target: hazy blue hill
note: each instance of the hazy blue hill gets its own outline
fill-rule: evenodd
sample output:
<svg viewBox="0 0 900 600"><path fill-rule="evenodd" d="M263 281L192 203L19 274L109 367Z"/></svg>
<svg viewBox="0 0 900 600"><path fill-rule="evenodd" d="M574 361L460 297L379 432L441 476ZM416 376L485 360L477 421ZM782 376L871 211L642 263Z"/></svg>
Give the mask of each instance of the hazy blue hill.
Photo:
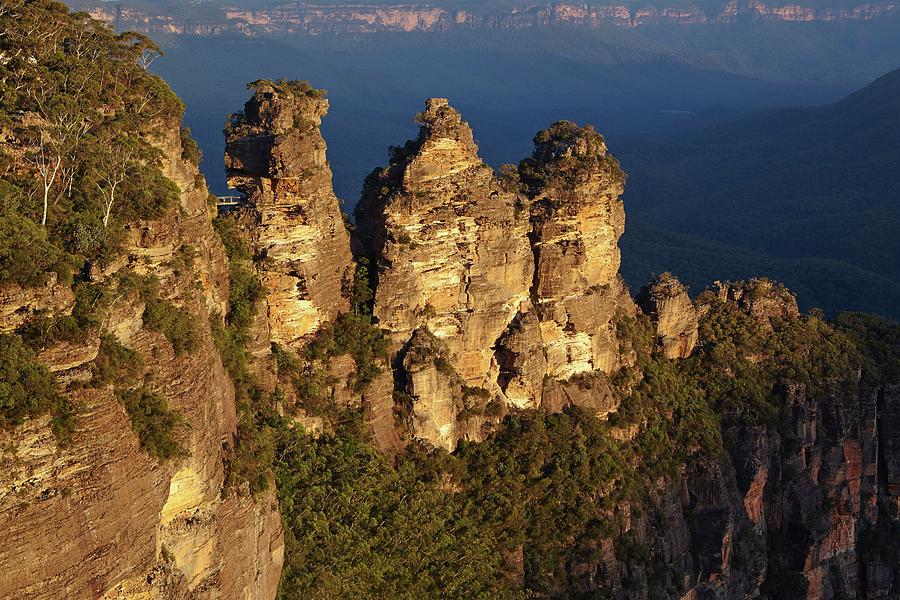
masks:
<svg viewBox="0 0 900 600"><path fill-rule="evenodd" d="M789 82L780 77L757 77L697 64L704 62L639 32L610 28L591 31L551 29L534 31L460 32L444 35L420 34L378 34L363 36L328 36L249 40L235 37L181 37L165 39L166 56L153 65L185 100L188 107L186 118L207 157L204 168L215 190L224 190L221 130L225 114L241 108L245 94L244 83L262 77L307 79L328 90L332 108L323 125L338 194L354 204L366 174L385 160L388 145L415 134L414 115L428 96L448 96L473 126L484 156L494 167L503 162L517 162L530 152L533 133L562 118L595 125L615 142L619 133L688 127L706 123L722 113L837 99L857 87L851 57L835 63L843 75L837 79ZM868 58L881 53L881 45L862 53ZM900 63L900 38L891 52ZM780 64L778 71L793 70Z"/></svg>
<svg viewBox="0 0 900 600"><path fill-rule="evenodd" d="M739 275L767 273L782 279L790 286L801 291L801 300L829 309L841 307L900 315L900 167L900 69L885 76L836 104L812 108L769 111L733 120L700 131L649 135L623 142L615 148L631 178L625 201L638 231L625 244L653 244L653 237L640 229L641 224L731 247L717 250L684 238L659 236L658 245L668 247L667 265L655 266L649 258L632 265L634 279L670 267L677 271L703 272L703 265L688 266L694 261L721 260L721 254L745 268ZM802 287L816 290L803 297ZM855 287L861 292L847 295Z"/></svg>

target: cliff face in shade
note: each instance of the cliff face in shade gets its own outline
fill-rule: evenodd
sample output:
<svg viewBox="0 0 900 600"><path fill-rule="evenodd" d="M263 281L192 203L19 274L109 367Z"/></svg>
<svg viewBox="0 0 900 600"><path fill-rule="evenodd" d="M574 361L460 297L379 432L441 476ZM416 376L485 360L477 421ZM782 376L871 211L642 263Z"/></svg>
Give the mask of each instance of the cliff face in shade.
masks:
<svg viewBox="0 0 900 600"><path fill-rule="evenodd" d="M663 273L647 286L643 288L636 298L638 304L654 323L658 343L664 356L671 359L685 358L690 355L698 340L698 316L685 286L669 273Z"/></svg>
<svg viewBox="0 0 900 600"><path fill-rule="evenodd" d="M518 170L532 197L532 240L535 258L534 293L540 318L540 328L547 360L547 372L553 379L566 379L576 374L594 371L613 372L622 364L613 321L618 313L634 314L634 305L618 272L621 257L617 242L624 231L625 215L620 196L624 190L625 177L617 162L608 152L603 138L590 127L580 128L564 120L536 135L533 157L522 162Z"/></svg>
<svg viewBox="0 0 900 600"><path fill-rule="evenodd" d="M314 90L261 83L243 111L233 116L227 127L225 159L229 185L246 194L248 203L238 214L257 262L259 275L266 289L267 319L271 341L287 346L297 347L321 326L350 307L343 290L352 273L349 239L331 182L332 176L326 157L326 147L319 130L321 119L327 112L328 102Z"/></svg>
<svg viewBox="0 0 900 600"><path fill-rule="evenodd" d="M69 341L46 348L38 356L53 372L78 410L71 447L58 448L48 425L49 417L36 418L13 430L0 432L0 564L4 565L0 594L3 598L106 598L110 599L239 598L274 598L282 564L283 534L272 490L257 498L223 491L225 457L236 430L234 390L212 340L208 321L210 310L222 311L228 292L227 262L220 242L210 226L207 189L195 166L183 159L178 123L161 123L152 142L163 154L163 172L181 188L180 204L158 220L132 223L128 226L127 258L97 277L109 277L114 269L128 268L159 277L166 299L194 315L198 336L195 351L177 356L165 336L142 326L143 301L126 291L104 316L103 328L145 357L143 378L165 395L169 406L183 416L189 427L184 444L189 456L162 465L141 449L126 412L110 387L90 388L79 385L91 378L90 362L96 358L99 339L94 335L80 345ZM185 244L195 249L193 269L174 268L173 259ZM64 303L50 310L72 311Z"/></svg>
<svg viewBox="0 0 900 600"><path fill-rule="evenodd" d="M735 514L750 523L744 539L752 538L768 554L768 570L787 569L802 573L808 583L807 598L894 598L897 592L897 564L893 549L870 541L875 531L893 531L898 503L897 472L887 465L896 464L898 387L894 385L872 386L861 380L856 386L826 385L824 393L802 383L789 384L780 393L787 417L781 430L763 426L730 426L726 435L733 440L729 453L741 502ZM740 284L720 286L717 302L733 303L764 327L772 328L775 321L797 319L796 300L782 288L761 279ZM732 573L741 569L732 561Z"/></svg>

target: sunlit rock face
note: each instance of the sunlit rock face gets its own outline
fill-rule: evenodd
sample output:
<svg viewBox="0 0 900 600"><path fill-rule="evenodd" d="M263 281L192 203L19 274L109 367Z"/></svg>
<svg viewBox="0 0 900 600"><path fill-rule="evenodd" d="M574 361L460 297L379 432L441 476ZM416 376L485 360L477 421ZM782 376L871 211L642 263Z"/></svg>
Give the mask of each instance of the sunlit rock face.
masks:
<svg viewBox="0 0 900 600"><path fill-rule="evenodd" d="M90 274L94 283L109 278L118 270L127 269L159 279L165 299L194 316L196 345L193 351L177 355L164 334L146 328L142 317L145 305L134 290L115 288L116 302L98 314L103 332L144 356L141 379L165 396L168 406L183 418L186 426L180 436L185 455L161 463L143 449L113 385L91 383L100 345L100 332L50 345L38 352L38 360L55 374L61 391L77 409L72 444L60 448L51 432L49 415L29 420L20 427L0 430L0 520L0 598L101 598L113 600L172 600L184 598L275 598L283 560L283 534L273 488L255 498L225 487L225 462L237 428L234 388L214 344L209 326L211 313L221 313L229 293L228 264L222 244L210 224L207 187L195 164L184 159L179 122L163 121L152 133L151 142L160 152L162 172L180 188L179 204L158 219L127 224L124 259ZM55 319L72 311L73 292L51 278L46 285L29 292L0 293L0 318L12 309L19 316L39 309ZM195 250L191 268L174 268L172 259L183 245Z"/></svg>
<svg viewBox="0 0 900 600"><path fill-rule="evenodd" d="M417 327L425 327L448 346L450 361L467 385L496 388L497 370L492 347L521 310L527 309L534 262L529 244L527 201L514 186L506 186L478 156L471 129L445 99L428 99L425 111L418 116L421 128L418 139L393 150L389 166L372 173L367 180L364 196L356 210L362 252L369 255L377 266L377 288L373 313L399 346L403 344Z"/></svg>
<svg viewBox="0 0 900 600"><path fill-rule="evenodd" d="M698 316L685 287L671 273L663 273L647 286L643 288L636 299L641 308L652 320L656 330L657 343L662 353L666 358L675 359L685 358L690 355L698 340Z"/></svg>
<svg viewBox="0 0 900 600"><path fill-rule="evenodd" d="M540 317L540 328L547 359L547 374L553 379L566 379L577 374L593 371L612 372L621 366L614 322L617 313L634 314L634 305L618 272L621 258L618 241L624 231L625 217L621 195L624 189L625 176L618 163L608 152L604 139L590 127L579 127L563 120L536 134L534 155L520 164L519 173L531 196L532 242L535 256L534 295Z"/></svg>
<svg viewBox="0 0 900 600"><path fill-rule="evenodd" d="M628 361L620 358L614 320L619 314L632 315L636 310L619 276L620 255L617 243L625 227L621 196L625 177L597 132L563 122L537 134L535 153L518 168L505 166L498 174L480 160L470 127L445 99L431 98L417 118L421 126L419 137L391 150L389 166L377 169L368 177L356 213L355 253L372 262L376 287L373 314L393 339L395 353L408 352L413 331L426 330L446 347L448 363L466 388L479 388L465 399L447 397L435 405L435 395L413 392L413 434L447 448L462 436L477 440L491 420L477 421L471 417L488 414L474 396L493 399L510 408L539 408L546 389L545 380L566 380L577 374L610 374ZM414 387L447 387L434 372L404 362L400 378ZM557 394L553 406L580 402L586 394ZM598 391L587 404L609 408ZM454 418L454 409L466 415L465 425Z"/></svg>
<svg viewBox="0 0 900 600"><path fill-rule="evenodd" d="M319 130L321 119L327 112L328 103L317 90L299 85L258 83L243 112L233 115L226 129L227 144L225 157L229 184L247 195L247 206L238 211L237 215L255 256L260 277L266 289L267 315L271 341L298 348L306 337L349 307L343 288L352 274L349 239L337 199L332 188L332 174L326 158L326 146Z"/></svg>

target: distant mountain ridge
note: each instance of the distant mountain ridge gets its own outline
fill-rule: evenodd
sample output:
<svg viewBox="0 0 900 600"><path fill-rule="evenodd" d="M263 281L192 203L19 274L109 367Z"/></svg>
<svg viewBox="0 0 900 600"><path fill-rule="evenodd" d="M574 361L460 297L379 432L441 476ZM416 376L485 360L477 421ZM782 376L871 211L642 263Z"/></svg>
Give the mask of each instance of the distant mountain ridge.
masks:
<svg viewBox="0 0 900 600"><path fill-rule="evenodd" d="M704 286L702 255L721 266L721 255L729 256L735 275L765 269L796 289L816 290L800 300L834 310L838 305L897 317L900 304L900 246L896 233L900 227L900 72L895 70L836 103L820 107L773 110L739 118L696 132L642 137L617 148L632 178L627 205L638 226L633 239L648 259L631 265L633 278L646 271L683 268L694 286ZM653 238L642 226L694 237L660 242L674 247L654 257Z"/></svg>
<svg viewBox="0 0 900 600"><path fill-rule="evenodd" d="M760 0L727 0L723 3L681 2L553 3L522 4L496 3L454 3L396 4L388 2L380 4L341 3L265 3L245 2L239 5L216 2L189 5L178 2L153 3L142 1L107 2L94 0L75 0L68 3L74 8L88 12L92 17L115 24L121 28L153 33L203 35L234 33L253 37L268 34L315 35L327 33L446 32L457 30L523 29L553 27L599 28L605 26L632 28L648 25L696 25L725 24L743 21L800 22L829 22L862 21L896 17L900 12L900 4L892 0L877 2L764 2Z"/></svg>

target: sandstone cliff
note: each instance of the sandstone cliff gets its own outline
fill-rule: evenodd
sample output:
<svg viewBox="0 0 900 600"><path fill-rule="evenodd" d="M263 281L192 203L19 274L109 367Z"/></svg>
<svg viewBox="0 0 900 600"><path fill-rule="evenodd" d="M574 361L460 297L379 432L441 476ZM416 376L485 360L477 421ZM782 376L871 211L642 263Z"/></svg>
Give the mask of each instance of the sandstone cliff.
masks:
<svg viewBox="0 0 900 600"><path fill-rule="evenodd" d="M377 267L373 314L394 339L394 353L402 353L413 331L423 326L447 346L449 362L466 387L480 388L485 398L495 397L501 404L517 408L540 407L545 376L552 382L591 372L612 373L629 359L620 356L614 321L617 314L632 315L636 310L618 274L620 258L617 242L625 227L621 199L624 177L616 161L607 153L603 138L590 129L563 122L537 135L535 154L516 171L507 169L497 175L479 159L470 128L445 99L430 99L418 119L422 125L419 138L393 150L389 166L371 173L356 211L358 253L370 258ZM439 419L447 428L437 437L432 426L416 435L452 450L454 416L448 412Z"/></svg>
<svg viewBox="0 0 900 600"><path fill-rule="evenodd" d="M182 416L187 426L183 444L185 456L162 464L141 449L126 412L110 385L89 386L100 340L95 335L83 343L64 342L44 350L39 357L57 376L71 402L77 407L74 436L69 446L58 448L49 429L49 416L35 419L12 431L2 431L0 494L0 562L4 567L0 593L5 598L275 598L283 552L282 529L272 491L255 498L224 490L224 463L235 432L235 395L207 326L210 311L221 311L228 293L227 265L222 247L210 225L207 188L195 165L182 158L182 146L177 123L161 122L151 142L163 153L163 172L180 187L179 204L160 219L129 224L126 257L114 267L159 277L167 301L195 315L196 345L191 353L176 353L167 338L143 325L144 302L120 286L119 299L104 310L102 329L145 357L140 377L166 397L169 407ZM6 297L3 309L38 306L56 316L71 312L73 302L32 300L41 290ZM194 250L191 269L178 268L176 259L186 246ZM3 319L2 329L11 329L26 312L12 309L12 317ZM96 277L114 277L110 269Z"/></svg>
<svg viewBox="0 0 900 600"><path fill-rule="evenodd" d="M603 138L590 127L580 128L569 122L562 121L536 135L533 157L522 162L519 171L532 199L531 219L533 224L532 238L535 257L534 293L540 318L541 332L547 360L547 372L554 379L567 379L576 374L597 371L612 373L628 358L620 357L614 322L617 313L634 314L634 305L618 272L621 258L617 241L624 231L625 215L620 196L624 190L624 175L618 163L608 152Z"/></svg>
<svg viewBox="0 0 900 600"><path fill-rule="evenodd" d="M331 187L331 171L327 163L325 143L319 131L320 120L327 113L328 103L318 90L257 81L254 91L243 112L232 116L226 131L227 145L225 158L229 184L247 196L247 206L239 209L237 216L246 232L261 280L266 289L267 321L271 341L287 346L298 347L322 325L349 308L345 287L352 275L349 239L337 199Z"/></svg>
<svg viewBox="0 0 900 600"><path fill-rule="evenodd" d="M599 28L605 26L632 28L650 25L711 25L751 21L790 22L847 22L889 18L897 14L897 5L892 2L864 3L846 6L812 6L807 3L767 3L756 0L728 0L717 6L687 2L672 4L610 4L598 5L561 3L524 5L507 10L485 10L478 7L454 9L433 5L345 5L285 4L253 10L234 7L209 8L197 15L178 17L132 6L108 7L91 0L77 0L74 4L96 18L135 30L157 33L195 35L216 35L234 33L251 37L263 34L316 35L332 33L443 32L462 30L524 29L558 27Z"/></svg>
<svg viewBox="0 0 900 600"><path fill-rule="evenodd" d="M497 384L499 369L493 355L493 346L520 311L528 311L533 260L528 240L527 200L515 189L508 189L478 157L471 129L445 99L430 99L418 117L421 127L419 138L394 151L389 167L378 170L368 177L363 197L356 209L360 253L371 257L378 269L373 314L394 340L396 352L401 349L416 328L425 327L447 346L450 363L467 386L486 390L488 395L501 392ZM456 436L448 433L437 436L420 431L418 435L452 449ZM523 398L524 403L534 406L539 398Z"/></svg>

